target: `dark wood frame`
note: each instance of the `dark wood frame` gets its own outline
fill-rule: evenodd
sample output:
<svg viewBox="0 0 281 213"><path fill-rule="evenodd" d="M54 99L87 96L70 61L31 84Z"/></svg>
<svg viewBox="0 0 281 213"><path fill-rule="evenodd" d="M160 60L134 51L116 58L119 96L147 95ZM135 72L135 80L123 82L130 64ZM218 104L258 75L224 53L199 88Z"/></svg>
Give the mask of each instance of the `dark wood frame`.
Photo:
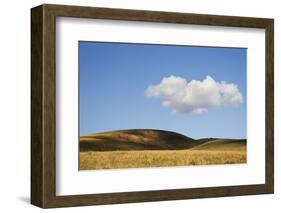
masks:
<svg viewBox="0 0 281 213"><path fill-rule="evenodd" d="M274 19L239 17L162 12L119 9L84 7L56 5L42 5L31 9L31 119L31 203L37 206L44 208L122 203L156 201L229 196L260 194L274 193ZM55 39L56 31L56 17L70 17L104 19L151 22L204 25L257 28L265 29L266 35L266 118L266 135L265 139L266 143L266 170L265 184L236 186L199 188L189 189L178 189L151 191L112 193L81 195L57 196L56 191L56 82L56 59L55 55L56 51L56 43Z"/></svg>

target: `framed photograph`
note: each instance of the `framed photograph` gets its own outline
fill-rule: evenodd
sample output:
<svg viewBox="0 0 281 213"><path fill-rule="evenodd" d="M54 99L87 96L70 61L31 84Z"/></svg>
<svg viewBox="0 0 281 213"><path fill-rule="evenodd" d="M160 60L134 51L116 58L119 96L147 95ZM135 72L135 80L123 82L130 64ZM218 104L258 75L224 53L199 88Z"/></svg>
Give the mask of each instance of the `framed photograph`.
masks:
<svg viewBox="0 0 281 213"><path fill-rule="evenodd" d="M163 12L56 5L42 5L31 9L31 124L31 203L43 208L141 202L274 193L274 19Z"/></svg>

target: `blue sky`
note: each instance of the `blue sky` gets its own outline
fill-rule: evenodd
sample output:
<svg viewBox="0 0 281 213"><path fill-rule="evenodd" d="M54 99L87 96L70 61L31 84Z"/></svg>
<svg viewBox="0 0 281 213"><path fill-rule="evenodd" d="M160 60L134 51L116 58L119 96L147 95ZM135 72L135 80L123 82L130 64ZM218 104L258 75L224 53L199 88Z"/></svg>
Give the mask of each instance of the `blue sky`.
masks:
<svg viewBox="0 0 281 213"><path fill-rule="evenodd" d="M195 138L212 137L235 138L246 138L246 56L247 50L243 48L227 48L162 45L131 44L79 41L79 102L80 134L85 134L124 129L159 129L173 131ZM233 93L222 93L230 90L226 89L217 94L221 95L219 104L214 106L208 102L201 103L202 100L193 100L191 104L188 98L185 102L181 101L194 91L194 86L201 95L195 97L207 97L202 99L207 99L211 96L208 92L203 94L197 89L208 82L203 82L208 75L218 86L223 81L236 86L243 99L234 104L229 100L237 100L237 94L234 98ZM192 87L185 85L184 90L176 89L171 97L167 91L164 78L166 78L167 85L178 86L168 83L175 79L189 84L191 80L196 80L201 82L193 82ZM149 87L152 87L153 94L148 97L147 92ZM204 113L192 113L198 111L198 103ZM173 98L183 91L187 91L179 96L178 100ZM168 102L165 107L163 102Z"/></svg>

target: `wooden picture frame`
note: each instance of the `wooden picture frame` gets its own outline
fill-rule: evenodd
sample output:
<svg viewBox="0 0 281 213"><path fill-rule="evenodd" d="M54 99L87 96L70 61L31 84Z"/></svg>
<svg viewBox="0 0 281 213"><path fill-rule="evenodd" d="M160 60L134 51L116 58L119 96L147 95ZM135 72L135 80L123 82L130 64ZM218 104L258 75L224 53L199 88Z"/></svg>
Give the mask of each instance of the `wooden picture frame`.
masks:
<svg viewBox="0 0 281 213"><path fill-rule="evenodd" d="M46 208L76 206L109 204L142 202L215 197L260 194L274 193L274 30L274 19L239 17L211 15L205 15L149 11L118 9L73 6L53 5L45 4L31 9L31 120L31 203L42 208ZM116 193L112 193L59 196L56 195L56 66L56 17L88 18L118 20L185 24L238 27L257 28L265 29L266 39L266 121L266 149L265 184L200 188L184 189L176 189L152 191L140 191Z"/></svg>

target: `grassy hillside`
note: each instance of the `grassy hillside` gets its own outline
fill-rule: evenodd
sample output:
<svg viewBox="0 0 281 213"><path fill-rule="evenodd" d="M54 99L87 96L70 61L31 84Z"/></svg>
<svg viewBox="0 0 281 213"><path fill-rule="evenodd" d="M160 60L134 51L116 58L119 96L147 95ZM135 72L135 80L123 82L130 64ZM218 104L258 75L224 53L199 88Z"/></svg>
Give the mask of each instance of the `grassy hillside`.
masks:
<svg viewBox="0 0 281 213"><path fill-rule="evenodd" d="M139 129L135 130L124 130L108 132L86 135L80 137L80 151L117 151L150 150L180 150L184 149L203 150L237 150L246 148L246 140L225 139L207 138L200 139L196 140L178 133L168 131L158 130L154 130Z"/></svg>
<svg viewBox="0 0 281 213"><path fill-rule="evenodd" d="M193 147L195 140L191 138L185 136L174 132L158 130L142 130L124 130L93 134L91 135L85 135L80 137L80 151L106 151L145 150L170 150L187 149Z"/></svg>
<svg viewBox="0 0 281 213"><path fill-rule="evenodd" d="M205 138L196 140L174 132L158 130L136 129L138 130L123 130L102 133L80 136L80 170L104 169L125 168L160 167L171 166L208 165L213 164L223 164L246 163L246 140L225 139Z"/></svg>
<svg viewBox="0 0 281 213"><path fill-rule="evenodd" d="M244 139L239 139L241 140L235 139L213 139L215 140L207 141L205 142L192 148L192 150L238 150L236 151L243 150L241 151L246 150L246 140Z"/></svg>

